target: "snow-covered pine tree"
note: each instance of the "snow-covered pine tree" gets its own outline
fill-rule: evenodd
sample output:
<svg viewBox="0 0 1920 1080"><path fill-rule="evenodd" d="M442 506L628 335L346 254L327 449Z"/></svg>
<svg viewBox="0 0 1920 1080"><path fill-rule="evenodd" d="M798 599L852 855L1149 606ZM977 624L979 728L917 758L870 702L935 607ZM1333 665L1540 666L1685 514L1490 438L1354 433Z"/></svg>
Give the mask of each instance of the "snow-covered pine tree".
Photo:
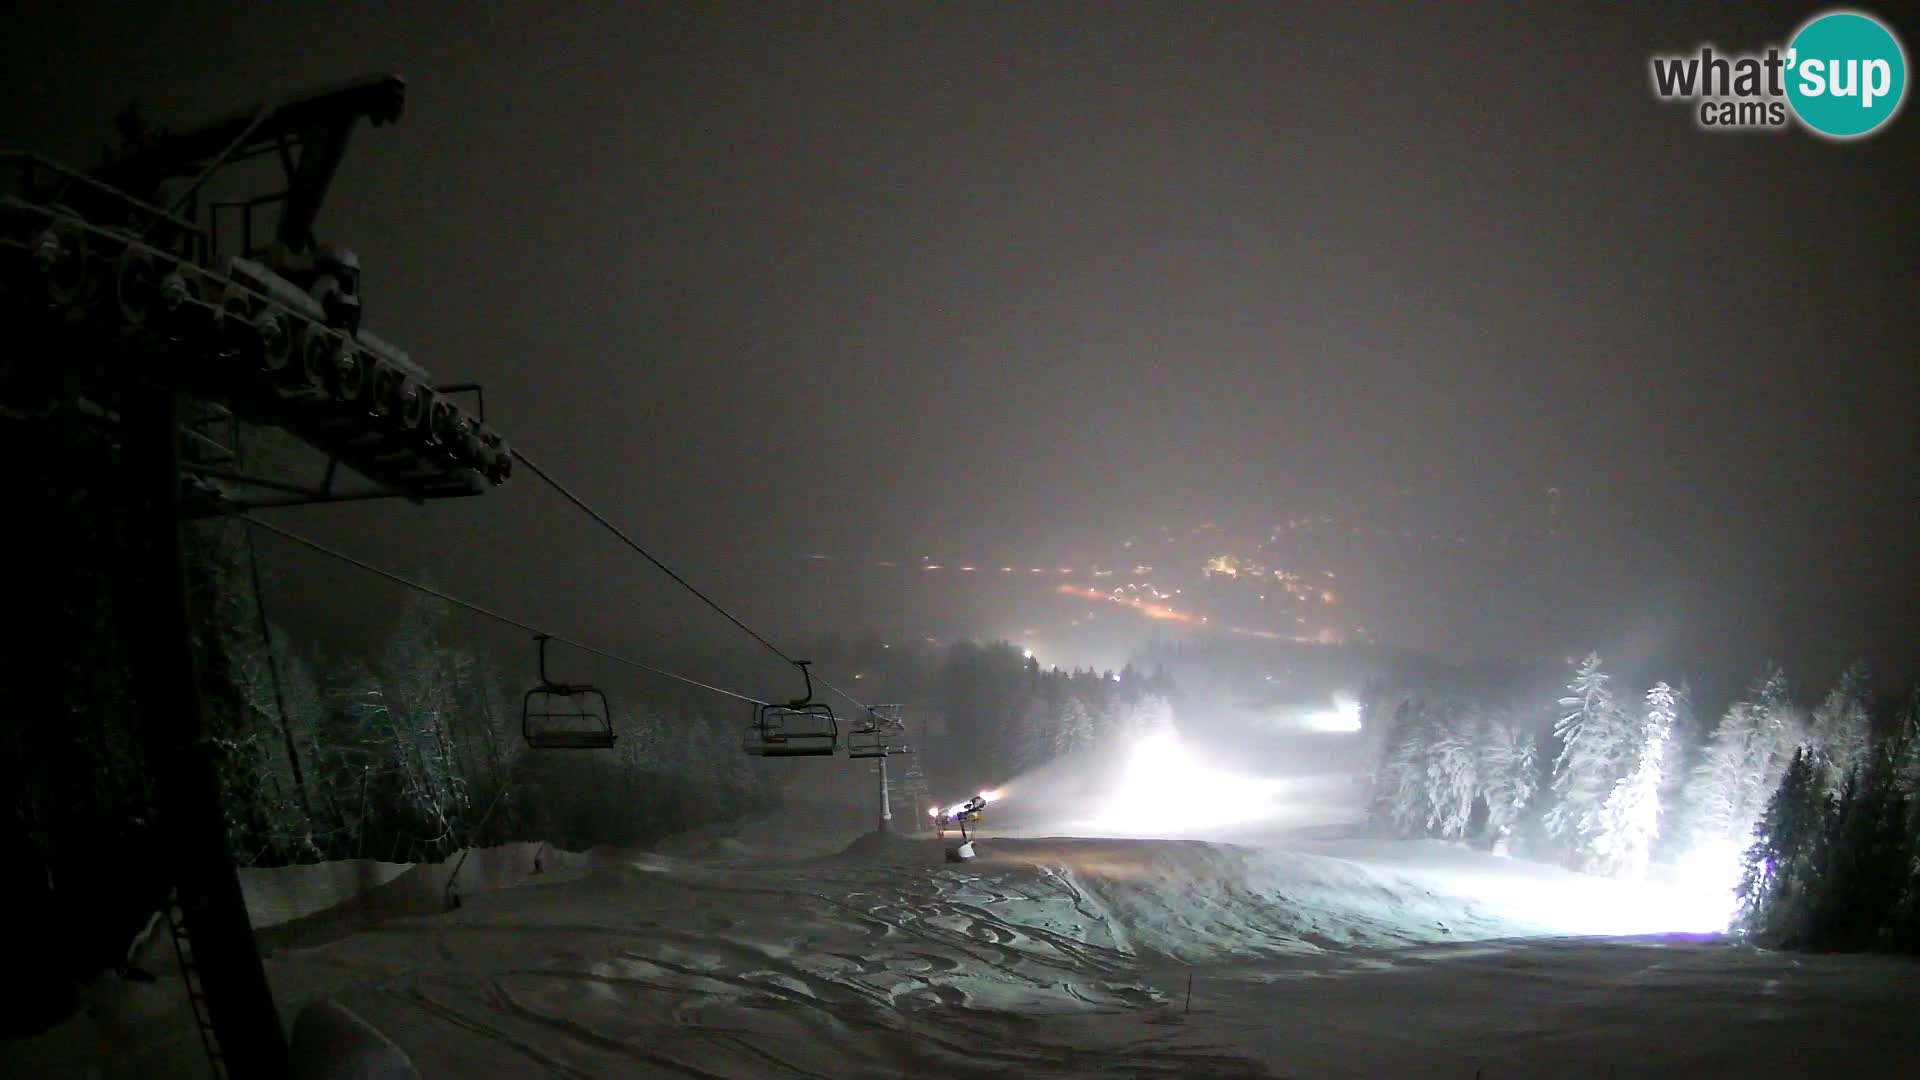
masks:
<svg viewBox="0 0 1920 1080"><path fill-rule="evenodd" d="M1867 678L1864 665L1856 662L1843 672L1837 684L1811 713L1805 744L1810 749L1821 772L1823 790L1830 795L1837 795L1848 773L1865 760L1870 734L1870 720L1867 708Z"/></svg>
<svg viewBox="0 0 1920 1080"><path fill-rule="evenodd" d="M1600 867L1614 876L1636 878L1643 876L1660 829L1662 773L1676 713L1676 692L1662 681L1648 691L1636 736L1637 749L1632 770L1618 781L1602 807L1594 849Z"/></svg>
<svg viewBox="0 0 1920 1080"><path fill-rule="evenodd" d="M1824 792L1819 763L1811 750L1796 749L1756 828L1754 843L1745 852L1738 894L1741 906L1739 921L1743 927L1780 944L1798 944L1808 932L1814 892L1820 885L1815 853L1829 827L1832 804Z"/></svg>
<svg viewBox="0 0 1920 1080"><path fill-rule="evenodd" d="M1058 725L1054 730L1053 757L1062 757L1088 746L1094 741L1094 714L1078 696L1069 693L1062 708Z"/></svg>
<svg viewBox="0 0 1920 1080"><path fill-rule="evenodd" d="M1487 835L1496 854L1503 854L1524 809L1534 795L1537 769L1535 732L1516 717L1508 714L1492 717L1481 731L1478 771L1483 795L1488 807Z"/></svg>
<svg viewBox="0 0 1920 1080"><path fill-rule="evenodd" d="M1600 813L1622 770L1620 763L1627 720L1613 698L1599 655L1593 652L1578 665L1567 696L1559 699L1563 712L1554 730L1562 745L1555 762L1551 784L1553 804L1545 816L1546 830L1576 865L1583 865L1593 856L1593 842L1600 829Z"/></svg>
<svg viewBox="0 0 1920 1080"><path fill-rule="evenodd" d="M1732 703L1717 725L1690 777L1685 798L1683 857L1720 859L1744 849L1797 744L1797 729L1783 674L1776 667L1754 685L1747 700Z"/></svg>
<svg viewBox="0 0 1920 1080"><path fill-rule="evenodd" d="M1148 737L1171 731L1174 725L1173 711L1170 700L1161 693L1149 691L1123 706L1117 722L1115 734L1122 742Z"/></svg>
<svg viewBox="0 0 1920 1080"><path fill-rule="evenodd" d="M1773 666L1753 690L1752 699L1757 727L1745 758L1738 802L1735 839L1744 840L1761 817L1804 736L1805 719L1791 703L1786 676L1780 668Z"/></svg>
<svg viewBox="0 0 1920 1080"><path fill-rule="evenodd" d="M1025 772L1042 766L1056 756L1055 740L1060 719L1061 705L1058 682L1049 680L1035 685L1022 703L1011 737L1013 752L1011 764L1016 772Z"/></svg>
<svg viewBox="0 0 1920 1080"><path fill-rule="evenodd" d="M1432 816L1428 796L1425 764L1435 737L1435 731L1424 702L1408 698L1401 700L1394 710L1388 726L1380 762L1376 768L1371 813L1374 829L1393 836L1421 836Z"/></svg>
<svg viewBox="0 0 1920 1080"><path fill-rule="evenodd" d="M1734 838L1739 831L1736 821L1742 774L1750 743L1756 736L1758 725L1753 706L1747 702L1734 702L1720 719L1692 772L1685 796L1686 852L1703 852L1723 845Z"/></svg>
<svg viewBox="0 0 1920 1080"><path fill-rule="evenodd" d="M1431 743L1425 756L1426 803L1429 809L1428 832L1445 839L1462 839L1466 834L1479 788L1475 747L1476 740L1459 708L1450 704L1435 711Z"/></svg>
<svg viewBox="0 0 1920 1080"><path fill-rule="evenodd" d="M1689 686L1683 681L1674 691L1674 719L1662 766L1662 782L1659 796L1664 818L1661 834L1656 846L1656 854L1670 859L1680 857L1684 839L1684 811L1687 786L1695 760L1705 741Z"/></svg>

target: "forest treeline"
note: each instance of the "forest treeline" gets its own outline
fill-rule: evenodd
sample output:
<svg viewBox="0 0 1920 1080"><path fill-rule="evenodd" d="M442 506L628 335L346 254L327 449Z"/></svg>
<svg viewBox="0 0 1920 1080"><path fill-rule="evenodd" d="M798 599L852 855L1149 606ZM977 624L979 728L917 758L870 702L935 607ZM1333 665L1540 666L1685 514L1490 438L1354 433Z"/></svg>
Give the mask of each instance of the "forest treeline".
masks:
<svg viewBox="0 0 1920 1080"><path fill-rule="evenodd" d="M363 656L332 656L296 647L283 632L259 626L240 526L211 526L205 545L208 577L201 604L211 638L202 650L210 723L219 747L231 847L241 865L270 865L348 857L409 861L438 859L464 846L537 838L568 848L643 845L694 827L773 808L805 762L749 757L740 746L750 714L743 704L658 679L629 683L610 695L616 743L611 751L529 750L521 739L521 691L473 641L467 615L428 595L408 593L386 631ZM1143 724L1171 722L1164 682L1135 672L1045 669L1006 643L908 641L890 644L870 639L803 643L819 669L869 702L903 703L910 742L942 788L990 784ZM859 709L833 699L849 728ZM832 790L849 792L843 776L834 773Z"/></svg>
<svg viewBox="0 0 1920 1080"><path fill-rule="evenodd" d="M411 861L441 859L466 846L535 838L578 850L596 845L641 846L698 826L777 808L789 780L827 773L801 762L753 759L741 750L746 704L643 675L608 688L617 745L607 751L533 751L521 739L521 695L532 682L532 647L506 666L488 652L473 616L421 593L396 594L354 649L315 649L270 620L259 591L261 576L244 523L228 520L190 524L188 580L206 724L220 778L229 846L238 865L259 867L347 858ZM34 534L43 574L25 576L21 594L50 624L4 658L8 683L20 693L22 720L8 726L0 776L8 795L9 876L30 920L66 945L28 962L79 977L120 962L128 939L162 903L171 885L170 854L152 819L150 762L142 738L142 707L127 661L151 641L123 599L135 594L116 507L66 501L49 491L43 530ZM992 783L1136 723L1166 720L1165 685L1140 673L1044 670L1005 643L862 640L810 642L821 670L871 701L904 702L916 759L939 790ZM839 781L835 793L853 800L872 795ZM582 658L565 657L559 677Z"/></svg>
<svg viewBox="0 0 1920 1080"><path fill-rule="evenodd" d="M903 703L908 726L907 739L918 753L900 772L916 765L924 772L936 801L950 802L1040 767L1060 757L1123 741L1127 734L1171 725L1173 684L1164 673L1127 666L1117 670L1047 667L1008 642L941 641L925 638L888 641L868 636L850 639L822 638L806 643L806 650L824 670L849 673L865 700Z"/></svg>
<svg viewBox="0 0 1920 1080"><path fill-rule="evenodd" d="M1920 696L1875 712L1863 668L1853 666L1810 708L1794 700L1784 672L1771 668L1709 725L1699 720L1687 689L1660 681L1640 692L1619 688L1597 654L1578 662L1559 698L1546 700L1428 687L1417 690L1380 681L1369 687L1362 708L1378 741L1370 816L1377 830L1388 835L1461 840L1607 875L1638 877L1659 861L1694 879L1723 885L1739 902L1738 926L1773 944L1806 948L1920 947Z"/></svg>

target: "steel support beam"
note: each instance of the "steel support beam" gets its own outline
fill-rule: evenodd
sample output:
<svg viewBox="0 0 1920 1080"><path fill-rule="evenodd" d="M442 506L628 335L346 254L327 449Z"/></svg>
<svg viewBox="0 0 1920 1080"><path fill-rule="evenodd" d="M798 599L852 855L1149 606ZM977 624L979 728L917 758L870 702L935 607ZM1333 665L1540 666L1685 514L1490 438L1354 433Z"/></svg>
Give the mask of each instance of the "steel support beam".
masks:
<svg viewBox="0 0 1920 1080"><path fill-rule="evenodd" d="M129 474L137 485L139 535L145 539L139 595L135 599L149 644L132 657L139 704L141 732L151 769L157 821L179 899L209 1017L229 1076L271 1079L286 1076L289 1066L286 1038L257 947L230 852L212 744L205 726L189 607L182 539L182 507L177 394L162 387L142 387L129 396L125 445Z"/></svg>

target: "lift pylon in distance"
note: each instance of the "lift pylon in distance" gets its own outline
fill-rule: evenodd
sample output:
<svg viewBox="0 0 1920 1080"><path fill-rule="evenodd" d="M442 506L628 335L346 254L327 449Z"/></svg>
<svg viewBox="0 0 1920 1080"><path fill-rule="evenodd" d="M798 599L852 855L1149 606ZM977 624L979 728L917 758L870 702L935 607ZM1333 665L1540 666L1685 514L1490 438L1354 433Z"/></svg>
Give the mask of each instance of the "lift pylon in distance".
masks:
<svg viewBox="0 0 1920 1080"><path fill-rule="evenodd" d="M523 738L531 749L612 749L616 739L605 694L592 685L555 682L547 676L546 651L549 634L536 635L539 653L539 683L527 692L523 700Z"/></svg>
<svg viewBox="0 0 1920 1080"><path fill-rule="evenodd" d="M839 740L838 719L829 705L814 701L808 661L793 661L805 680L805 695L781 705L761 704L755 706L753 721L743 734L742 747L748 755L767 757L831 756L836 753Z"/></svg>

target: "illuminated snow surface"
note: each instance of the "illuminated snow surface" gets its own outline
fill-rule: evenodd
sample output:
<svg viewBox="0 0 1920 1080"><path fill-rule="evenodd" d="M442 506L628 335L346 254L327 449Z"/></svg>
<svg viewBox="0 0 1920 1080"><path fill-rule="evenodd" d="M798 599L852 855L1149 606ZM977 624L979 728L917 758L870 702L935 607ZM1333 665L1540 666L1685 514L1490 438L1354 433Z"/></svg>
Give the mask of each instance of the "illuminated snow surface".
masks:
<svg viewBox="0 0 1920 1080"><path fill-rule="evenodd" d="M1622 904L1625 887L1445 846L1323 841L1289 850L1159 839L985 838L973 864L945 865L938 841L847 840L784 818L685 841L660 853L557 854L527 845L479 853L462 876L470 896L460 911L434 915L437 869L365 865L248 873L249 897L263 921L299 918L264 932L270 975L286 1015L325 995L341 1001L389 1035L427 1076L1430 1076L1455 1078L1587 1075L1913 1075L1920 1064L1909 1030L1914 965L1891 957L1774 955L1712 938L1566 938L1602 923L1653 929L1653 900ZM28 1076L204 1076L176 977L166 970L154 985L113 981L94 988L95 1015L0 1051L0 1074ZM376 887L360 916L314 910L357 881ZM1588 893L1575 912L1549 910Z"/></svg>

